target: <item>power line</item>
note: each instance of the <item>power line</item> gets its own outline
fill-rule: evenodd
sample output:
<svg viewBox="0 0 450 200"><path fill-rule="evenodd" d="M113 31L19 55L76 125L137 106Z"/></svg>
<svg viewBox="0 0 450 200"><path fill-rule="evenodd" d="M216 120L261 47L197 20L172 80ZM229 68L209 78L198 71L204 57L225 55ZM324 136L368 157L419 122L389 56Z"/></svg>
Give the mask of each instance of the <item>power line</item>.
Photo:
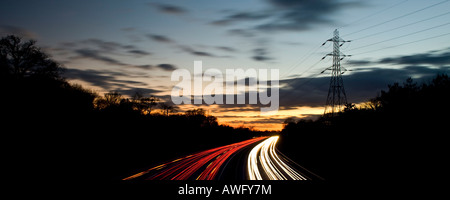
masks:
<svg viewBox="0 0 450 200"><path fill-rule="evenodd" d="M410 0L405 0L403 1L398 3L381 10L366 16L350 23L342 26L337 29L339 29L349 26L356 23L360 22L364 20L372 17L382 13L388 10L404 3Z"/></svg>
<svg viewBox="0 0 450 200"><path fill-rule="evenodd" d="M322 58L315 63L310 66L301 74L297 77L293 77L292 79L287 80L286 84L289 84L287 85L292 86L299 81L304 79L306 78L310 78L303 83L298 86L299 87L303 86L310 82L312 79L321 74L321 73L311 75L310 77L302 77L302 75L319 64L322 60ZM284 98L284 97L289 94L285 94L280 98Z"/></svg>
<svg viewBox="0 0 450 200"><path fill-rule="evenodd" d="M302 64L307 60L313 55L318 52L319 49L324 46L323 44L319 46L318 46L313 49L312 49L309 51L310 53L296 61L296 62L301 61L298 63L294 64L286 71L280 76L282 77L288 74L293 71L296 67ZM316 65L317 65L319 61L318 62L314 64L309 67L304 71L300 74L300 76L304 74L311 69ZM331 33L330 35L332 35Z"/></svg>
<svg viewBox="0 0 450 200"><path fill-rule="evenodd" d="M443 26L450 25L450 22L446 23L432 27L424 29L414 32L399 36L392 38L377 42L366 45L349 50L350 51L352 51L358 49L364 48L378 44L390 41L397 39L398 39L412 35L426 31L441 27Z"/></svg>
<svg viewBox="0 0 450 200"><path fill-rule="evenodd" d="M344 35L345 36L353 35L353 34L361 32L372 28L377 27L384 24L400 19L413 14L420 12L425 10L439 5L447 2L450 1L450 0L445 0L438 3L428 6L424 8L419 9L414 11L400 16L374 25L361 29L357 31L352 32L348 34Z"/></svg>
<svg viewBox="0 0 450 200"><path fill-rule="evenodd" d="M352 41L364 39L370 37L381 34L385 33L399 29L416 24L423 22L440 17L450 14L450 12L446 12L446 13L441 14L425 19L414 22L401 26L387 30L382 31L368 35L355 39L352 40Z"/></svg>
<svg viewBox="0 0 450 200"><path fill-rule="evenodd" d="M323 46L317 46L316 48L311 51L310 52L310 53L303 57L304 58L298 61L301 61L293 65L284 73L283 74L282 76L286 76L284 75L288 74L298 66L302 64L308 59L322 47ZM306 72L301 73L303 74Z"/></svg>
<svg viewBox="0 0 450 200"><path fill-rule="evenodd" d="M307 72L319 64L321 60L318 61L310 66L297 77L301 77Z"/></svg>
<svg viewBox="0 0 450 200"><path fill-rule="evenodd" d="M450 33L447 33L443 34L426 38L413 41L400 44L391 46L378 49L364 52L360 53L357 53L357 55L361 55L363 54L370 53L383 50L397 47L411 44L424 41L441 37L445 36L450 35Z"/></svg>
<svg viewBox="0 0 450 200"><path fill-rule="evenodd" d="M321 73L316 74L309 77L302 77L304 74L319 64L323 59L320 59L308 67L307 66L306 70L299 74L298 76L294 77L293 78L286 81L286 84L291 85L293 85L299 81L304 79L305 78L310 78L298 86L300 87L309 83L312 79L321 74ZM294 67L289 70L289 72L293 70L297 65L299 65L304 62L315 53L320 49L320 47L324 46L325 45L321 45L317 47L314 50L310 52L310 54L305 57L301 61L301 62L295 65L294 66ZM284 98L287 94L285 94L280 98Z"/></svg>

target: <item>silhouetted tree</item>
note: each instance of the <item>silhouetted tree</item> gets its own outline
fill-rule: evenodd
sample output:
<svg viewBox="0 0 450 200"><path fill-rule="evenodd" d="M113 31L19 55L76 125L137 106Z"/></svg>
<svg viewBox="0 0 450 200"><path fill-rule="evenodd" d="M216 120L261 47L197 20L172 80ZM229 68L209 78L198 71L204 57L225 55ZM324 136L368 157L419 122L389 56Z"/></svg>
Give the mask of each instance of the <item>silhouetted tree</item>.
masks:
<svg viewBox="0 0 450 200"><path fill-rule="evenodd" d="M144 114L151 114L152 110L157 104L157 102L161 101L159 99L159 98L152 96L148 97L144 97L141 92L136 92L133 96L132 100L135 109L141 111L143 115Z"/></svg>
<svg viewBox="0 0 450 200"><path fill-rule="evenodd" d="M104 109L115 106L119 106L119 105L123 99L121 94L119 92L115 91L111 91L107 93L105 93L103 97L98 97L95 101L96 107L99 109Z"/></svg>
<svg viewBox="0 0 450 200"><path fill-rule="evenodd" d="M196 124L200 127L214 127L218 126L217 118L213 116L209 115L207 115L204 109L200 108L196 109L189 110L185 112L185 116L191 121Z"/></svg>
<svg viewBox="0 0 450 200"><path fill-rule="evenodd" d="M163 114L167 116L168 116L170 115L168 114L176 111L176 107L172 105L168 105L170 104L163 102L159 104L161 109L163 110Z"/></svg>
<svg viewBox="0 0 450 200"><path fill-rule="evenodd" d="M159 98L152 96L151 97L145 98L143 100L143 104L144 102L147 106L148 114L150 115L153 109L157 104L160 100Z"/></svg>
<svg viewBox="0 0 450 200"><path fill-rule="evenodd" d="M353 110L354 108L355 110L355 104L351 103L346 103L348 104L345 104L344 112Z"/></svg>
<svg viewBox="0 0 450 200"><path fill-rule="evenodd" d="M122 100L122 96L119 92L115 91L110 91L112 92L106 93L104 95L106 104L110 106L116 105L120 104Z"/></svg>
<svg viewBox="0 0 450 200"><path fill-rule="evenodd" d="M186 111L185 114L185 115L189 117L196 116L205 116L205 113L204 109L200 108L196 109L194 109Z"/></svg>
<svg viewBox="0 0 450 200"><path fill-rule="evenodd" d="M36 41L32 40L27 41L23 42L21 38L13 35L8 36L4 37L0 40L0 60L1 70L2 76L8 76L14 78L20 78L33 76L38 77L42 77L54 79L61 79L60 75L62 71L62 66L48 57L39 47L35 46Z"/></svg>
<svg viewBox="0 0 450 200"><path fill-rule="evenodd" d="M75 117L75 113L82 114L93 110L93 99L97 96L94 92L83 89L81 86L68 83L61 75L63 69L61 65L53 60L38 47L36 45L36 41L31 40L27 41L23 41L20 37L9 35L0 39L0 90L9 98L2 98L1 103L4 107L3 111L7 113L10 112L11 117L15 116L24 120L34 120L33 122L46 119L54 119L63 120L65 112L75 112L65 117Z"/></svg>
<svg viewBox="0 0 450 200"><path fill-rule="evenodd" d="M296 119L293 117L288 117L290 118L286 118L283 122L283 126L285 130L286 129L290 127L291 126L295 126L296 122Z"/></svg>
<svg viewBox="0 0 450 200"><path fill-rule="evenodd" d="M203 125L202 123L202 127L214 127L218 126L217 117L213 116L206 116Z"/></svg>

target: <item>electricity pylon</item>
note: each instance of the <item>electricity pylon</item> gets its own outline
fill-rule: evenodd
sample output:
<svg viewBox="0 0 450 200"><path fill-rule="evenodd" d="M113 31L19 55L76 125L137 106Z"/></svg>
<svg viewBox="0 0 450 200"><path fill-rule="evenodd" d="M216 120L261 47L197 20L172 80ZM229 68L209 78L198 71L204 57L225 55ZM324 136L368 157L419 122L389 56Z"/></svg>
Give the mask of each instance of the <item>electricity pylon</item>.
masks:
<svg viewBox="0 0 450 200"><path fill-rule="evenodd" d="M326 102L324 115L334 116L337 112L338 113L344 109L347 103L347 99L344 86L343 80L341 75L347 70L341 70L340 61L349 55L342 54L340 51L340 47L346 42L350 42L351 41L346 41L339 37L339 31L336 29L334 32L334 37L325 41L322 45L329 41L333 42L333 53L328 54L321 59L323 59L327 56L333 56L333 63L331 68L332 74L331 72L331 77L329 85L329 89ZM325 69L329 70L330 68Z"/></svg>

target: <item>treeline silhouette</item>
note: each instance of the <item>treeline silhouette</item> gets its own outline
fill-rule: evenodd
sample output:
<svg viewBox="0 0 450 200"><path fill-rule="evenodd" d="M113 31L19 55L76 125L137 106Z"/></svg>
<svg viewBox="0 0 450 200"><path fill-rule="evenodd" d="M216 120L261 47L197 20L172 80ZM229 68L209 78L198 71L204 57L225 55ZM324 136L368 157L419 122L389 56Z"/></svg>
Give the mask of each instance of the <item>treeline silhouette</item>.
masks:
<svg viewBox="0 0 450 200"><path fill-rule="evenodd" d="M321 175L326 179L339 184L348 183L369 189L368 183L375 183L386 189L396 189L390 186L405 184L421 184L425 181L439 180L446 161L448 124L450 107L447 105L450 101L450 78L445 74L438 74L430 81L419 84L409 77L403 84L397 83L388 86L388 91L381 91L379 95L371 99L364 105L348 104L343 111L334 116L324 115L316 120L309 120L289 118L285 120L281 140L280 149L305 167Z"/></svg>
<svg viewBox="0 0 450 200"><path fill-rule="evenodd" d="M174 114L175 107L155 97L137 93L132 97L126 98L114 90L102 96L79 85L71 84L63 77L64 68L53 60L31 41L23 41L18 36L9 35L0 39L0 87L2 94L0 100L4 141L10 146L6 165L16 177L31 176L35 179L50 179L117 180L158 163L183 156L189 153L235 142L270 133L254 131L248 128L235 128L218 124L216 117L209 115L202 109L194 109L181 114Z"/></svg>

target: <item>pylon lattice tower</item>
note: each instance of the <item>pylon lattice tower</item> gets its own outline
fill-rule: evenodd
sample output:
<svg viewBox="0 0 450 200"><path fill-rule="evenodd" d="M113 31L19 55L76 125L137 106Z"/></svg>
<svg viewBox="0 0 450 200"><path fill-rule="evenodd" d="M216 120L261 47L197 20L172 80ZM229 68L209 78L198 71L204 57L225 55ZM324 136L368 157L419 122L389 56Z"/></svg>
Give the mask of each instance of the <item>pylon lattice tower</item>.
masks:
<svg viewBox="0 0 450 200"><path fill-rule="evenodd" d="M329 85L329 89L326 102L324 114L333 116L338 113L344 109L347 103L347 99L343 82L342 75L346 70L341 70L340 61L344 58L350 56L341 53L340 48L345 42L349 42L351 41L346 41L339 37L339 31L336 29L334 32L334 37L328 40L324 43L322 45L329 41L333 42L333 53L329 54L322 58L323 60L327 56L333 56L333 63L331 68L327 68L326 70L331 69L331 77Z"/></svg>

